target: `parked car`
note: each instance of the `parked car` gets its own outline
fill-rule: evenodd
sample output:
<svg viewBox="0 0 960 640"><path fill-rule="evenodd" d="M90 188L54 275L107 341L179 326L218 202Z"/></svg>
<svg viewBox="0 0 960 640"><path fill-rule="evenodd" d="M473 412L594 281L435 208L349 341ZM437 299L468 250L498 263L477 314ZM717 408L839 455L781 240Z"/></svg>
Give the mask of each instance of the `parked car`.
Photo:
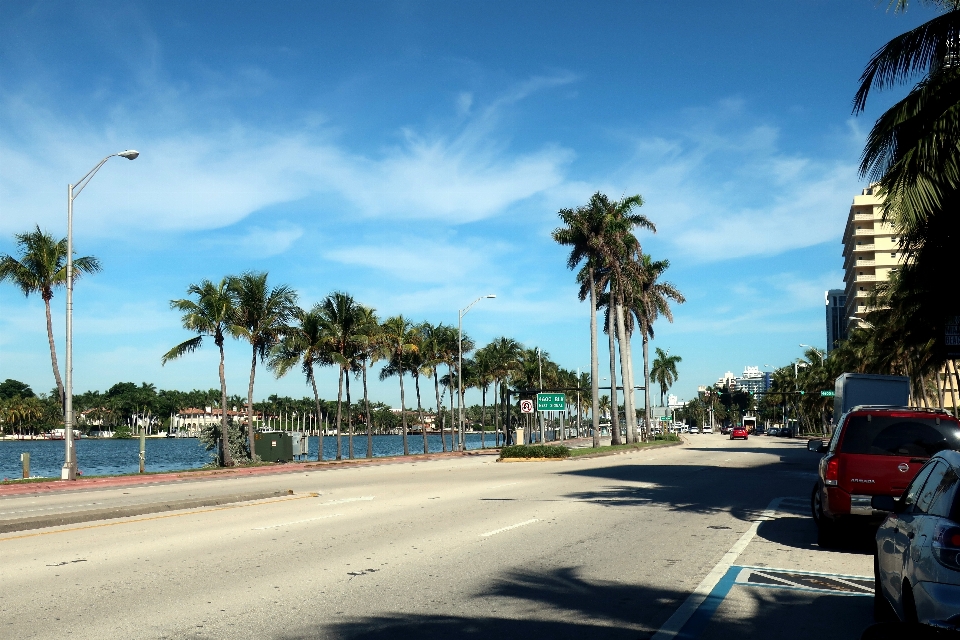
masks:
<svg viewBox="0 0 960 640"><path fill-rule="evenodd" d="M708 425L704 425L701 432L704 434L711 434L714 432L713 431L712 427Z"/></svg>
<svg viewBox="0 0 960 640"><path fill-rule="evenodd" d="M720 428L720 433L725 435L730 433L731 429L731 427L727 425L722 425Z"/></svg>
<svg viewBox="0 0 960 640"><path fill-rule="evenodd" d="M730 439L733 440L739 438L746 440L748 439L748 433L747 429L741 426L733 427L730 433Z"/></svg>
<svg viewBox="0 0 960 640"><path fill-rule="evenodd" d="M765 432L769 436L779 436L782 430L778 427L772 427Z"/></svg>
<svg viewBox="0 0 960 640"><path fill-rule="evenodd" d="M875 586L874 614L879 621L897 619L909 623L917 623L960 631L960 483L960 453L953 451L940 451L922 467L899 500L886 495L877 495L872 500L872 507L890 512L877 531L874 564Z"/></svg>
<svg viewBox="0 0 960 640"><path fill-rule="evenodd" d="M821 546L832 546L846 538L849 525L856 523L878 523L887 514L873 509L871 499L878 494L898 498L930 457L943 450L960 450L960 422L945 412L938 410L882 406L858 406L843 416L829 443L819 439L808 441L808 449L827 454L820 460L818 476L811 495L811 511L818 530L818 541Z"/></svg>

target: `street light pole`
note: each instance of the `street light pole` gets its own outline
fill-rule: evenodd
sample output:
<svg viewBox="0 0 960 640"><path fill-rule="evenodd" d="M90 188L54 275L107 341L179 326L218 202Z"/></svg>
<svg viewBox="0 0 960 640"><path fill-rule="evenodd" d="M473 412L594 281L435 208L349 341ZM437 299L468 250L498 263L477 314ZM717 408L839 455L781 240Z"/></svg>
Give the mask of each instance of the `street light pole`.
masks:
<svg viewBox="0 0 960 640"><path fill-rule="evenodd" d="M72 240L73 212L73 201L99 170L111 157L120 156L134 161L140 153L132 149L107 156L75 184L68 184L67 242L66 283L66 325L64 411L64 422L65 458L61 473L61 480L75 480L77 475L77 464L73 436L74 418L72 392L73 388L72 349L73 307L73 244Z"/></svg>
<svg viewBox="0 0 960 640"><path fill-rule="evenodd" d="M459 310L458 331L458 403L459 415L458 438L458 448L461 452L465 450L465 436L463 408L464 401L462 379L463 372L462 361L462 320L471 307L484 298L492 299L497 297L494 293L479 297L469 304L466 308Z"/></svg>
<svg viewBox="0 0 960 640"><path fill-rule="evenodd" d="M808 348L813 351L820 357L821 361L821 365L823 366L824 362L824 355L822 352L815 348L809 345L801 343L799 346Z"/></svg>

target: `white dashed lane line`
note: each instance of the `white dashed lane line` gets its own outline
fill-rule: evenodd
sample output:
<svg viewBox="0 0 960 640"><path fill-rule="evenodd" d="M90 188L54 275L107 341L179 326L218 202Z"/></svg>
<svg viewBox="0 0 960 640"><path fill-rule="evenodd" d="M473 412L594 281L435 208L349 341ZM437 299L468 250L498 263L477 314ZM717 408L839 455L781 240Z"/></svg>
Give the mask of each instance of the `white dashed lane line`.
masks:
<svg viewBox="0 0 960 640"><path fill-rule="evenodd" d="M480 537L488 537L507 531L528 525L540 521L536 518L528 520L505 527L491 531L486 533L480 534Z"/></svg>

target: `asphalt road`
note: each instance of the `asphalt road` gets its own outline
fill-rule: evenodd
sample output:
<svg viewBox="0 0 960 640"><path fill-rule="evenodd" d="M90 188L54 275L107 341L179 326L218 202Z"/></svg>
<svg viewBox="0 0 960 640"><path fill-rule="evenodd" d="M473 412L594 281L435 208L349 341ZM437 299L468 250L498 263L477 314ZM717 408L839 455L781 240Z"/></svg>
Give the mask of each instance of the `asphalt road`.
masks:
<svg viewBox="0 0 960 640"><path fill-rule="evenodd" d="M534 463L496 463L492 457L480 456L261 477L0 499L0 518L22 517L26 509L51 509L60 513L123 500L132 504L219 492L226 496L269 491L294 492L277 498L0 534L0 638L414 638L469 637L524 638L778 638L855 639L871 621L871 600L860 578L872 575L872 559L865 544L840 551L819 550L806 508L817 459L800 441L763 437L733 442L719 435L691 435L687 445L593 459Z"/></svg>

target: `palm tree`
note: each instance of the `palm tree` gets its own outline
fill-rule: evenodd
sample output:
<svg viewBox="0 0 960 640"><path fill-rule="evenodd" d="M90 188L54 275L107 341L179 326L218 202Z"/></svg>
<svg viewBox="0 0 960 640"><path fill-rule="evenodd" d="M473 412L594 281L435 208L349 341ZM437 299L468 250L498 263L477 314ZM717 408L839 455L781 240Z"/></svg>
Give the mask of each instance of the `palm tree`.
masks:
<svg viewBox="0 0 960 640"><path fill-rule="evenodd" d="M315 366L333 365L323 327L323 311L318 303L309 311L298 309L294 315L296 321L285 333L280 344L275 346L267 365L276 372L277 377L281 377L293 366L299 362L306 379L312 386L318 422L322 413L315 377ZM319 431L318 462L323 459L324 430L321 425ZM275 400L277 396L270 396Z"/></svg>
<svg viewBox="0 0 960 640"><path fill-rule="evenodd" d="M358 353L363 348L363 340L359 326L361 317L360 306L350 294L337 291L327 296L320 304L321 329L332 361L339 366L337 416L336 420L337 430L337 447L336 460L342 460L342 406L344 386L346 387L347 403L346 417L349 436L349 457L353 458L353 437L349 374L357 369Z"/></svg>
<svg viewBox="0 0 960 640"><path fill-rule="evenodd" d="M229 286L229 279L225 278L216 284L206 279L197 284L191 284L187 290L188 296L196 296L196 301L189 299L172 300L169 306L183 314L181 319L184 329L199 334L175 346L162 356L161 363L165 365L169 361L195 351L201 347L204 337L212 337L220 352L219 372L221 391L221 409L220 448L219 457L223 466L234 466L230 448L227 407L227 394L224 363L224 342L227 335L233 335L238 329L234 323L236 316L236 296Z"/></svg>
<svg viewBox="0 0 960 640"><path fill-rule="evenodd" d="M372 427L368 392L367 375L368 366L373 364L379 359L380 347L380 325L374 309L361 306L358 311L357 328L357 333L362 339L362 348L358 353L358 358L362 373L367 444L366 451L366 458L372 458L373 443L372 438Z"/></svg>
<svg viewBox="0 0 960 640"><path fill-rule="evenodd" d="M270 351L281 339L297 309L297 293L284 284L270 289L267 284L267 272L246 272L240 276L229 278L228 285L236 298L236 336L249 342L252 348L252 357L247 399L247 423L251 457L253 457L254 427L254 417L253 398L257 360L265 361Z"/></svg>
<svg viewBox="0 0 960 640"><path fill-rule="evenodd" d="M644 365L645 429L645 436L649 434L651 421L649 354L649 340L654 337L653 323L661 316L672 322L673 316L670 307L671 300L679 304L685 303L685 298L675 286L667 282L660 282L660 278L669 266L669 260L654 261L648 254L641 254L636 263L636 272L639 276L633 283L633 289L629 298L631 311L641 333Z"/></svg>
<svg viewBox="0 0 960 640"><path fill-rule="evenodd" d="M439 423L441 440L441 447L443 452L448 451L444 434L444 423L441 417L442 411L442 406L438 368L444 361L443 352L443 338L446 327L442 324L435 326L428 322L422 322L418 327L418 331L421 337L420 347L421 373L433 379L435 388L436 406L436 419Z"/></svg>
<svg viewBox="0 0 960 640"><path fill-rule="evenodd" d="M660 385L661 393L661 407L664 407L664 397L669 389L676 381L678 377L677 367L676 365L682 361L681 357L676 355L670 356L668 351L664 351L658 347L656 349L656 356L652 363L650 374L653 381Z"/></svg>
<svg viewBox="0 0 960 640"><path fill-rule="evenodd" d="M385 357L390 360L391 370L386 367L380 372L380 379L384 380L395 373L399 376L400 388L402 436L404 455L409 455L409 448L407 436L407 428L403 379L405 370L403 362L405 356L416 350L417 346L412 338L412 323L400 314L389 318L381 324L382 351Z"/></svg>
<svg viewBox="0 0 960 640"><path fill-rule="evenodd" d="M498 426L499 405L503 403L503 388L508 377L519 365L518 360L522 347L516 340L504 337L500 337L493 340L484 348L490 355L490 372L494 382L494 395L493 400L494 408L494 424L495 430L499 435ZM504 424L504 444L509 444L509 425Z"/></svg>
<svg viewBox="0 0 960 640"><path fill-rule="evenodd" d="M58 241L50 234L42 232L38 225L34 231L14 235L21 256L19 260L7 254L0 254L0 282L9 280L28 297L33 293L38 293L44 301L47 333L53 371L61 406L65 401L65 392L59 369L53 333L50 302L54 289L66 285L67 240L65 238ZM101 271L99 259L90 256L73 259L73 277L75 281L84 274L92 274Z"/></svg>

